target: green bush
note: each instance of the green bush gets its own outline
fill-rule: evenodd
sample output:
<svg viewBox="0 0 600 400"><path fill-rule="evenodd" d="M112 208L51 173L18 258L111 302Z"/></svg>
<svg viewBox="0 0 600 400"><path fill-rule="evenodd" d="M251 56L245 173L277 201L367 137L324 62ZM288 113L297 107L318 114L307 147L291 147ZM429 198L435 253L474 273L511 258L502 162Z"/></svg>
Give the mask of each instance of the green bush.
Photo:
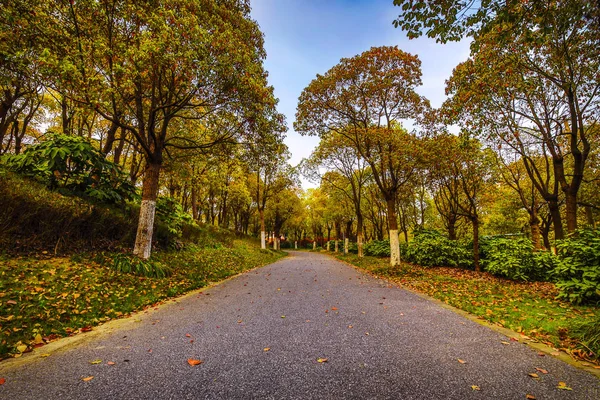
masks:
<svg viewBox="0 0 600 400"><path fill-rule="evenodd" d="M460 242L451 240L435 230L422 230L415 233L413 241L401 247L401 255L404 260L408 262L423 266L441 266L456 267L468 269L473 267L473 260L472 251Z"/></svg>
<svg viewBox="0 0 600 400"><path fill-rule="evenodd" d="M390 257L390 244L389 240L375 240L364 244L363 248L364 254L368 256L385 257Z"/></svg>
<svg viewBox="0 0 600 400"><path fill-rule="evenodd" d="M600 314L597 314L595 318L586 322L577 324L573 329L573 335L585 346L587 350L593 352L589 356L593 359L600 359Z"/></svg>
<svg viewBox="0 0 600 400"><path fill-rule="evenodd" d="M184 225L193 225L195 222L190 214L184 211L180 203L175 199L168 197L158 197L156 205L156 215L160 221L165 226L169 233L178 237L182 236Z"/></svg>
<svg viewBox="0 0 600 400"><path fill-rule="evenodd" d="M117 254L112 258L112 262L108 265L116 271L122 273L126 273L153 278L163 278L171 275L172 271L162 263L152 260L143 260L134 256L126 254Z"/></svg>
<svg viewBox="0 0 600 400"><path fill-rule="evenodd" d="M5 155L2 160L8 169L23 175L34 178L53 190L57 190L64 194L73 194L77 196L90 198L105 203L117 203L133 198L135 194L135 189L130 183L127 175L122 172L120 166L105 159L103 154L98 150L86 139L82 137L57 134L53 134L45 141L28 147L21 155Z"/></svg>
<svg viewBox="0 0 600 400"><path fill-rule="evenodd" d="M484 257L482 261L483 268L494 275L504 277L512 280L531 281L545 281L551 278L554 268L558 265L558 261L552 253L547 251L533 252L533 245L530 239L526 238L511 239L502 237L497 237L486 240Z"/></svg>
<svg viewBox="0 0 600 400"><path fill-rule="evenodd" d="M558 242L557 245L558 254L561 260L560 264L555 270L555 274L558 281L557 286L559 290L559 297L577 303L600 302L600 229L584 229L577 231L576 235L569 238Z"/></svg>

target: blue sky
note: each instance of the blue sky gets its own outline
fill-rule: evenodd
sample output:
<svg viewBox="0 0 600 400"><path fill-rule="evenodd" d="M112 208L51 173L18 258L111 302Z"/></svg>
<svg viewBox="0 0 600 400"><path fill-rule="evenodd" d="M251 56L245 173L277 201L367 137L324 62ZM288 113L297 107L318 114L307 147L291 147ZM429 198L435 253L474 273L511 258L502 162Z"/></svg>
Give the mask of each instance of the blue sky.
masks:
<svg viewBox="0 0 600 400"><path fill-rule="evenodd" d="M417 91L428 98L435 108L444 101L444 83L456 65L467 59L469 52L468 43L464 42L441 45L430 39L424 38L409 41L402 30L393 27L392 22L401 10L393 5L393 0L252 0L252 16L259 24L265 36L266 59L265 66L269 73L269 83L275 87L275 95L280 99L278 110L286 115L289 129L286 142L292 154L290 163L295 165L309 155L318 142L317 137L303 137L293 131L293 124L298 97L304 89L317 74L323 74L345 57L352 57L374 46L397 45L400 49L419 56L422 62L423 84ZM303 182L304 188L314 186L307 182Z"/></svg>

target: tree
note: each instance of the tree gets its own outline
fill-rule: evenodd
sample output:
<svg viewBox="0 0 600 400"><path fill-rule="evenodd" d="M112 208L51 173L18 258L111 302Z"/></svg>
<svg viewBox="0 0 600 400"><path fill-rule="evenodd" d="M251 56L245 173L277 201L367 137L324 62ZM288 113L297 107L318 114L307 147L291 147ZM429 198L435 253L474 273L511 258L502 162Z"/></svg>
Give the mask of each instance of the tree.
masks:
<svg viewBox="0 0 600 400"><path fill-rule="evenodd" d="M452 213L465 218L471 222L473 234L473 252L476 271L480 271L479 254L479 237L481 218L481 212L485 196L489 196L495 184L495 178L493 172L494 161L493 152L489 149L483 148L480 142L464 132L459 136L447 134L441 134L434 138L428 145L437 149L437 158L434 162L437 166L433 173L433 178L440 192Z"/></svg>
<svg viewBox="0 0 600 400"><path fill-rule="evenodd" d="M129 132L139 147L145 161L140 215L134 253L144 259L150 256L156 202L161 167L170 147L186 150L205 149L248 133L250 110L274 104L272 89L267 86L262 64L264 55L262 35L256 23L250 19L248 2L229 0L162 0L153 2L91 1L71 2L46 14L50 20L43 23L65 27L59 36L54 35L43 60L52 69L57 87L63 95L93 110L111 123ZM211 135L193 136L182 134L174 122L179 120L198 120Z"/></svg>
<svg viewBox="0 0 600 400"><path fill-rule="evenodd" d="M398 191L411 177L419 163L419 140L399 125L399 120L418 117L428 102L413 90L422 83L419 58L393 47L375 47L351 59L343 59L324 75L318 75L303 91L300 97L296 115L295 129L302 134L318 135L322 137L335 133L345 138L358 154L369 164L372 175L387 203L387 207L391 252L390 263L394 266L400 264L397 220L396 215L396 199Z"/></svg>
<svg viewBox="0 0 600 400"><path fill-rule="evenodd" d="M318 146L312 153L310 158L304 162L304 174L314 180L319 179L321 184L339 192L349 200L354 207L357 223L357 238L358 256L363 257L363 226L364 220L362 209L363 186L370 177L366 162L351 144L347 144L347 139L341 135L334 133L322 138ZM322 174L322 170L329 171Z"/></svg>
<svg viewBox="0 0 600 400"><path fill-rule="evenodd" d="M573 0L550 2L538 0L530 1L447 2L437 1L428 2L408 0L394 2L402 6L403 12L395 24L407 30L410 37L419 36L425 30L430 37L435 37L442 42L459 39L464 35L473 37L471 59L457 67L447 86L447 91L455 101L455 110L473 130L481 128L483 134L517 150L536 188L549 204L557 240L564 236L558 204L559 189L565 199L567 231L574 232L577 228L578 192L584 180L586 161L591 149L590 136L600 121L600 82L597 77L600 66L600 30L598 26L600 8L592 2ZM554 187L541 179L536 166L531 160L541 155L547 157L546 172L553 171Z"/></svg>

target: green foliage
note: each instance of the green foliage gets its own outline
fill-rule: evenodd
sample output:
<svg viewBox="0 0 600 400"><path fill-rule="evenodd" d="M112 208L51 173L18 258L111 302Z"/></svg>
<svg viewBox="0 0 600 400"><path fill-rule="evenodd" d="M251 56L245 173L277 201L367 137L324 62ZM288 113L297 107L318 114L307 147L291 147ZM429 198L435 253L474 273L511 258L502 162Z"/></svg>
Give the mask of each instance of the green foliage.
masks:
<svg viewBox="0 0 600 400"><path fill-rule="evenodd" d="M561 263L555 271L558 281L557 286L560 292L559 297L566 299L577 304L587 302L600 302L600 229L582 229L569 238L558 242L557 248Z"/></svg>
<svg viewBox="0 0 600 400"><path fill-rule="evenodd" d="M135 189L129 182L127 175L122 172L119 166L105 159L102 153L83 137L71 136L59 134L52 134L47 140L29 147L21 154L4 156L3 161L8 169L40 181L51 189L56 189L63 193L86 197L105 203L116 203L133 198L135 194Z"/></svg>
<svg viewBox="0 0 600 400"><path fill-rule="evenodd" d="M375 240L364 244L363 250L365 255L369 256L384 257L390 257L390 244L389 240Z"/></svg>
<svg viewBox="0 0 600 400"><path fill-rule="evenodd" d="M172 271L165 265L155 260L143 260L137 257L127 254L121 254L114 255L109 266L117 272L126 273L153 278L163 278L172 275Z"/></svg>
<svg viewBox="0 0 600 400"><path fill-rule="evenodd" d="M458 241L454 241L449 239L435 230L423 230L415 232L414 240L410 242L401 249L401 253L402 257L405 261L423 266L441 266L456 267L468 269L472 268L473 262L472 251Z"/></svg>
<svg viewBox="0 0 600 400"><path fill-rule="evenodd" d="M551 252L547 251L533 252L533 245L530 239L526 238L511 239L502 237L494 237L486 240L485 247L485 257L482 261L484 269L497 276L504 277L512 280L531 281L546 281L550 279L554 269L558 264L558 260Z"/></svg>
<svg viewBox="0 0 600 400"><path fill-rule="evenodd" d="M597 314L595 319L587 320L576 325L572 330L573 335L584 345L586 349L593 353L588 356L593 359L600 359L600 314Z"/></svg>
<svg viewBox="0 0 600 400"><path fill-rule="evenodd" d="M183 232L183 228L187 224L193 225L195 222L190 214L184 211L180 203L175 199L168 197L158 197L156 205L156 214L160 220L171 234L181 238Z"/></svg>

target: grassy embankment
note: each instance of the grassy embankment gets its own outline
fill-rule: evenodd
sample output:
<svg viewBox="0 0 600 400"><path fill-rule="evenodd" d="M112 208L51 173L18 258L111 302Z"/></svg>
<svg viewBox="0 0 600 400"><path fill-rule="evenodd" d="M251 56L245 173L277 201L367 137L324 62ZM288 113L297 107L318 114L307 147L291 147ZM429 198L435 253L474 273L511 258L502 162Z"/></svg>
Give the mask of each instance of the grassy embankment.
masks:
<svg viewBox="0 0 600 400"><path fill-rule="evenodd" d="M407 288L423 293L499 326L507 328L570 354L576 358L598 363L600 359L597 355L600 351L600 338L587 336L579 327L584 324L600 320L600 308L588 305L578 305L556 300L557 291L554 284L545 282L517 282L495 277L488 273L478 273L473 271L442 267L428 268L406 264L398 268L390 268L388 258L366 257L359 259L355 254L343 255L339 253L338 258L370 273L398 283Z"/></svg>
<svg viewBox="0 0 600 400"><path fill-rule="evenodd" d="M249 269L268 264L283 256L283 252L262 251L254 239L237 237L230 232L210 227L184 227L182 236L169 237L168 230L157 222L157 249L153 255L153 260L170 272L168 277L153 278L114 271L112 260L116 254L120 254L130 248L135 230L135 210L113 209L87 203L83 200L49 191L34 182L26 181L13 175L0 175L0 359L20 355L57 338L74 334L114 318L119 318L172 297L203 287ZM184 249L173 250L173 244Z"/></svg>

